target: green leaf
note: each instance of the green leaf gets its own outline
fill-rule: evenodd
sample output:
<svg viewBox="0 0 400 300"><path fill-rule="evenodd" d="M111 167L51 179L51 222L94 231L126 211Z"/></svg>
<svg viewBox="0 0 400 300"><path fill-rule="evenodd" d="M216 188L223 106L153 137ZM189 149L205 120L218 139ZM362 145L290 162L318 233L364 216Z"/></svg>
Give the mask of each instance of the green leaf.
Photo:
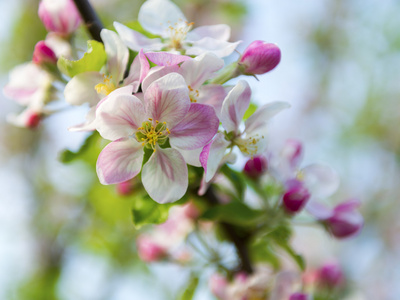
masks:
<svg viewBox="0 0 400 300"><path fill-rule="evenodd" d="M214 206L207 210L200 218L217 221L222 221L233 224L242 225L250 225L259 222L264 216L264 212L259 210L255 210L250 208L242 202L234 201L227 204Z"/></svg>
<svg viewBox="0 0 400 300"><path fill-rule="evenodd" d="M222 166L221 171L232 184L234 186L236 191L238 195L238 199L239 199L243 201L246 188L246 185L242 174L230 168L225 164L226 165Z"/></svg>
<svg viewBox="0 0 400 300"><path fill-rule="evenodd" d="M57 65L60 71L64 74L72 78L76 75L84 72L95 71L99 71L104 65L106 63L107 57L103 44L99 42L92 40L87 41L88 46L88 50L81 59L75 61L73 60L69 60L64 57L59 58Z"/></svg>
<svg viewBox="0 0 400 300"><path fill-rule="evenodd" d="M265 262L270 264L275 270L279 270L280 266L281 268L281 263L278 256L277 255L273 250L271 246L271 243L266 239L259 239L251 244L249 247L249 251L251 256L251 260L254 262Z"/></svg>
<svg viewBox="0 0 400 300"><path fill-rule="evenodd" d="M64 163L69 163L78 159L86 161L92 165L96 164L97 157L101 150L100 143L102 140L100 136L96 131L87 138L78 151L74 152L69 150L65 150L59 154L59 160Z"/></svg>
<svg viewBox="0 0 400 300"><path fill-rule="evenodd" d="M250 104L244 115L243 120L246 120L247 119L257 110L258 106L256 104L252 103L250 103Z"/></svg>
<svg viewBox="0 0 400 300"><path fill-rule="evenodd" d="M139 228L147 224L160 224L166 221L168 217L170 207L176 204L160 204L156 202L147 195L143 197L138 197L133 204L132 213L133 222L136 228Z"/></svg>
<svg viewBox="0 0 400 300"><path fill-rule="evenodd" d="M189 280L187 288L185 290L179 298L179 300L192 300L194 296L196 289L199 283L199 278L195 275L192 273Z"/></svg>

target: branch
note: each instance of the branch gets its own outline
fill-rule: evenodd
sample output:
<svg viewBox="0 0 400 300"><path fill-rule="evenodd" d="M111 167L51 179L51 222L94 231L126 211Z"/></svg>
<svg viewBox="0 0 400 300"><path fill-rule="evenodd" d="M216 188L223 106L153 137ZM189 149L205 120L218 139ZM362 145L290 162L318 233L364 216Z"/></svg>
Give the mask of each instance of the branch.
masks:
<svg viewBox="0 0 400 300"><path fill-rule="evenodd" d="M100 34L101 30L104 28L99 18L91 5L88 1L89 0L73 0L76 6L79 11L82 18L83 19L88 30L93 39L97 41L102 42L102 40Z"/></svg>
<svg viewBox="0 0 400 300"><path fill-rule="evenodd" d="M253 273L253 268L250 259L247 247L248 236L242 236L238 235L235 227L231 224L224 222L220 222L221 226L228 238L232 241L236 248L237 253L240 259L240 270L245 272L249 274ZM218 199L211 186L210 186L204 196L207 198L208 202L212 205L216 205L220 203Z"/></svg>

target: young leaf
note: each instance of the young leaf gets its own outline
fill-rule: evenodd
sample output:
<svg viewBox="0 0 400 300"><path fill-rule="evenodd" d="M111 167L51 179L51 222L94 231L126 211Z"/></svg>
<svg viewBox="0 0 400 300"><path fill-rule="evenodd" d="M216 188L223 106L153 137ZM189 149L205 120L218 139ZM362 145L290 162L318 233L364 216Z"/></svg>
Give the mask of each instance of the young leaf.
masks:
<svg viewBox="0 0 400 300"><path fill-rule="evenodd" d="M76 75L84 72L95 71L99 71L103 67L105 63L107 58L103 43L92 40L87 41L88 46L88 50L81 59L75 61L60 57L57 63L59 70L64 74L72 78Z"/></svg>
<svg viewBox="0 0 400 300"><path fill-rule="evenodd" d="M96 131L87 137L87 138L78 151L74 152L69 150L65 150L59 154L59 160L63 163L69 163L78 159L83 160L95 166L98 155L101 150L99 143L101 140L100 136Z"/></svg>
<svg viewBox="0 0 400 300"><path fill-rule="evenodd" d="M138 197L133 204L132 213L133 222L136 228L139 228L147 224L160 224L166 221L168 217L170 207L174 204L160 204L151 199L147 194L146 196L142 197Z"/></svg>
<svg viewBox="0 0 400 300"><path fill-rule="evenodd" d="M188 285L187 287L179 298L179 300L192 300L194 296L196 289L199 283L199 278L195 275L192 273L189 280Z"/></svg>
<svg viewBox="0 0 400 300"><path fill-rule="evenodd" d="M250 117L257 109L257 105L253 103L250 103L250 104L244 115L243 119L244 121Z"/></svg>

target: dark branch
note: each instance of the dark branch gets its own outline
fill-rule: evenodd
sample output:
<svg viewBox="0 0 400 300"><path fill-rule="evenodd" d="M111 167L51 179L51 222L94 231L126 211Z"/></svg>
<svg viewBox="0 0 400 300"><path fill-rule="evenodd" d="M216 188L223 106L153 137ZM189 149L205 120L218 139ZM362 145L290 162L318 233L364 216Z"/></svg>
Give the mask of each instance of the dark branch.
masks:
<svg viewBox="0 0 400 300"><path fill-rule="evenodd" d="M89 0L73 0L82 17L89 32L93 39L97 41L102 42L101 38L100 33L103 28L103 27L102 23L91 5L88 1Z"/></svg>
<svg viewBox="0 0 400 300"><path fill-rule="evenodd" d="M221 222L220 225L224 231L227 237L232 241L236 248L236 250L241 262L240 270L245 272L249 274L253 273L253 267L252 267L249 255L247 248L248 236L240 236L237 232L236 228L231 224L225 222ZM204 196L205 196L211 205L215 205L219 204L218 199L211 186L207 191Z"/></svg>

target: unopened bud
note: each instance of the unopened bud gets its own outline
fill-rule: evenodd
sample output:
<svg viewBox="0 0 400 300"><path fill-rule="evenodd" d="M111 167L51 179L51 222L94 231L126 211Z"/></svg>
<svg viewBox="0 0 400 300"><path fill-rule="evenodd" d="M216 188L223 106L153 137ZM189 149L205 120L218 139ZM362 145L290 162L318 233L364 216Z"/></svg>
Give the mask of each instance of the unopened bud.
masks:
<svg viewBox="0 0 400 300"><path fill-rule="evenodd" d="M246 175L252 178L257 178L264 174L268 168L268 164L266 158L262 156L257 156L253 158L248 160L245 165L244 170L243 170Z"/></svg>
<svg viewBox="0 0 400 300"><path fill-rule="evenodd" d="M39 16L47 30L51 32L55 32L59 34L67 36L74 32L79 26L81 22L81 17L73 1L71 0L42 0L39 5L39 9L38 12Z"/></svg>
<svg viewBox="0 0 400 300"><path fill-rule="evenodd" d="M131 181L132 180L127 180L129 181L122 182L117 184L116 187L117 193L122 196L126 196L132 193L133 191L133 185Z"/></svg>
<svg viewBox="0 0 400 300"><path fill-rule="evenodd" d="M303 208L309 199L310 198L310 194L308 190L305 186L302 181L301 181L295 179L290 181L286 184L287 188L283 198L283 205L285 209L289 213L296 213L303 209Z"/></svg>
<svg viewBox="0 0 400 300"><path fill-rule="evenodd" d="M331 289L338 287L342 285L344 281L344 278L343 273L339 265L335 263L328 263L324 265L317 271L317 278L318 284L322 287L326 288Z"/></svg>
<svg viewBox="0 0 400 300"><path fill-rule="evenodd" d="M291 295L289 299L290 300L308 300L309 298L310 297L306 294L302 293L295 293Z"/></svg>
<svg viewBox="0 0 400 300"><path fill-rule="evenodd" d="M275 68L279 64L281 57L281 52L278 46L274 44L261 41L258 40L251 43L245 50L238 63L243 67L243 73L249 75L259 74L263 74L268 72Z"/></svg>
<svg viewBox="0 0 400 300"><path fill-rule="evenodd" d="M52 64L56 64L57 62L57 58L53 50L49 47L48 47L44 41L39 41L35 46L35 47L32 60L35 64L47 64L45 63Z"/></svg>
<svg viewBox="0 0 400 300"><path fill-rule="evenodd" d="M31 128L32 129L37 128L40 123L42 118L40 113L32 112L30 112L26 117L26 122L25 124L27 128Z"/></svg>
<svg viewBox="0 0 400 300"><path fill-rule="evenodd" d="M340 238L344 238L349 237L358 233L361 229L363 225L363 218L357 209L360 203L356 200L350 200L341 204L340 204L334 208L333 213L325 222L329 230L335 237Z"/></svg>
<svg viewBox="0 0 400 300"><path fill-rule="evenodd" d="M152 262L157 261L165 257L166 255L166 251L163 247L159 245L149 237L147 236L140 236L137 240L137 244L138 254L141 260L145 262Z"/></svg>

